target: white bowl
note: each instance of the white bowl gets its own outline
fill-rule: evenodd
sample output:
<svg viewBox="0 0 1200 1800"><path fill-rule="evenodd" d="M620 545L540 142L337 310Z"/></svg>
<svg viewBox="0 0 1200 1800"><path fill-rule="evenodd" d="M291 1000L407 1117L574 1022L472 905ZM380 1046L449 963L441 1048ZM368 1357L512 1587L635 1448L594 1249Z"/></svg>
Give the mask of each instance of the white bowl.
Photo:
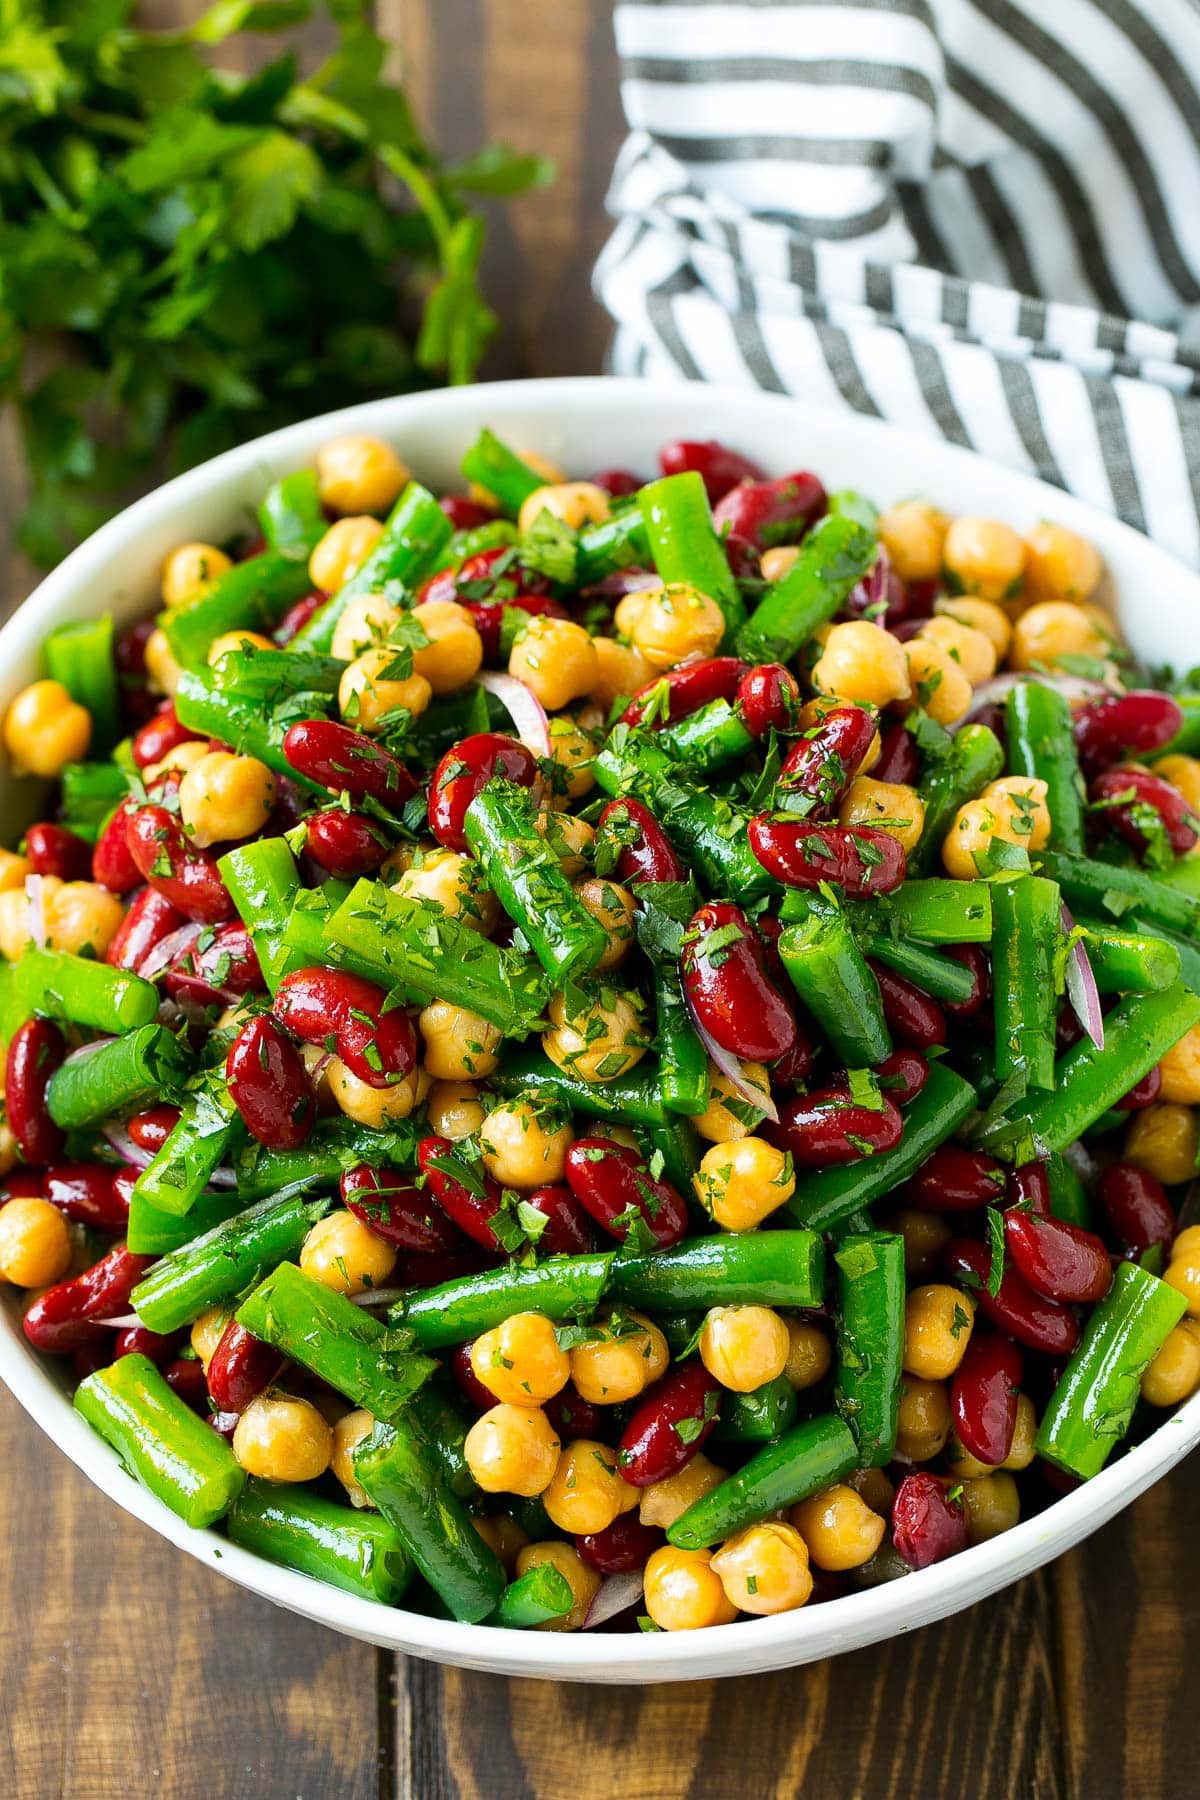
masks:
<svg viewBox="0 0 1200 1800"><path fill-rule="evenodd" d="M568 378L455 390L373 403L294 426L231 452L154 492L94 535L47 578L0 635L0 704L37 672L39 646L50 627L111 608L120 622L144 613L154 603L159 566L168 549L188 539L220 540L248 517L271 479L311 460L324 440L349 429L372 431L394 441L419 476L435 487L456 488L460 454L484 423L518 446L536 447L577 476L613 464L653 473L659 444L673 437L721 438L777 473L811 466L830 487L856 486L882 503L924 491L949 510L999 516L1023 531L1044 516L1074 527L1097 543L1110 571L1113 602L1134 651L1151 664L1200 662L1200 579L1131 529L1034 479L999 468L965 451L866 420L821 412L788 399L685 385ZM30 1352L21 1332L19 1306L10 1292L0 1322L0 1377L51 1439L112 1499L172 1542L250 1590L352 1636L407 1653L509 1675L626 1683L741 1675L799 1664L889 1638L964 1608L1053 1558L1084 1538L1169 1470L1200 1438L1200 1393L1100 1476L1001 1537L902 1580L794 1613L686 1634L629 1635L526 1633L459 1624L372 1604L261 1560L212 1531L192 1531L126 1474L109 1448L74 1414L62 1376ZM34 815L8 778L0 788L5 840Z"/></svg>

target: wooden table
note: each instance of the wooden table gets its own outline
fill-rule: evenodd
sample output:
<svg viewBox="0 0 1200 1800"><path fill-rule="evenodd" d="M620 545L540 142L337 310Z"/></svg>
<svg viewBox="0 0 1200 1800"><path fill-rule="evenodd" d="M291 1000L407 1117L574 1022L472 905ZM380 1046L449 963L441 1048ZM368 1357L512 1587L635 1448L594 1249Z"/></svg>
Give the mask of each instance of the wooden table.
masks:
<svg viewBox="0 0 1200 1800"><path fill-rule="evenodd" d="M1077 1552L972 1611L889 1644L803 1670L728 1683L593 1690L464 1674L376 1651L298 1620L236 1589L155 1537L96 1493L3 1394L0 1398L0 1537L8 1587L0 1624L0 1770L12 1800L371 1800L402 1796L495 1800L806 1795L806 1800L1058 1797L1187 1800L1200 1791L1195 1755L1195 1648L1200 1622L1200 1458L1185 1466ZM487 133L558 156L558 187L514 207L493 232L490 290L507 328L493 372L535 375L598 369L606 328L589 296L589 267L605 232L602 199L620 128L608 7L589 0L384 0L379 15L413 58L426 118L445 149L464 152ZM0 543L0 613L27 589L30 575ZM17 483L11 438L0 437L0 526L13 515ZM198 5L158 0L157 17L193 16Z"/></svg>

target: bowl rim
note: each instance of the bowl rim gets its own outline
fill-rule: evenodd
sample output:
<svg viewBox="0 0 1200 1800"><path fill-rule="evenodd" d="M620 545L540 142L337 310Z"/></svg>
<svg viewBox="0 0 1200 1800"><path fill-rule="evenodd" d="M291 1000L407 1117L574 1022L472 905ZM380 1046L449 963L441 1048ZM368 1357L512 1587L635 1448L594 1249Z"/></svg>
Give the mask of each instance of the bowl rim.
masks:
<svg viewBox="0 0 1200 1800"><path fill-rule="evenodd" d="M1005 1586L1076 1543L1172 1468L1200 1439L1200 1392L1162 1420L1151 1435L1091 1480L1008 1532L896 1583L851 1593L813 1608L686 1633L614 1634L525 1632L440 1619L359 1598L243 1550L213 1530L195 1531L140 1486L71 1406L70 1398L22 1338L8 1308L0 1335L0 1378L43 1431L110 1499L178 1547L261 1596L350 1635L409 1654L515 1675L632 1682L707 1678L783 1667L891 1637L947 1615ZM617 416L625 410L711 422L726 411L739 416L733 435L760 418L765 432L802 413L819 452L819 433L911 453L916 465L928 460L1004 490L1003 504L1052 505L1055 518L1128 546L1153 580L1156 565L1193 584L1200 617L1200 578L1138 532L1032 476L1004 468L969 450L929 439L879 420L841 413L786 397L690 383L570 377L504 382L399 396L336 410L252 440L162 485L103 526L50 573L0 630L0 668L36 653L48 619L70 597L80 602L82 614L102 609L112 589L89 596L89 579L111 556L229 478L298 464L323 440L342 431L420 432L422 416L477 425L526 409Z"/></svg>

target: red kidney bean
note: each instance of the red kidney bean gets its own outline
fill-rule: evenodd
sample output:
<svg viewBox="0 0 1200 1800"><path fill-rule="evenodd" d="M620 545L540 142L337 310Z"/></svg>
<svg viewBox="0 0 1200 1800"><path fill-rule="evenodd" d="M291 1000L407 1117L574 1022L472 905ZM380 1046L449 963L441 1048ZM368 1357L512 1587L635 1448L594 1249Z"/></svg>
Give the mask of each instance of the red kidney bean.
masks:
<svg viewBox="0 0 1200 1800"><path fill-rule="evenodd" d="M741 682L750 666L733 656L711 658L678 667L657 676L637 691L620 717L623 724L639 724L652 701L657 699L666 683L666 722L672 723L689 716L715 700L722 699L732 704ZM665 722L658 715L656 710L656 724Z"/></svg>
<svg viewBox="0 0 1200 1800"><path fill-rule="evenodd" d="M168 966L165 973L165 987L172 999L198 1007L215 1005L253 993L265 992L265 984L255 948L246 926L239 921L234 921L201 935L194 945L180 951Z"/></svg>
<svg viewBox="0 0 1200 1800"><path fill-rule="evenodd" d="M616 869L622 882L676 882L686 880L686 870L658 821L640 801L628 796L608 803L600 814L597 829L599 835L614 838L621 846Z"/></svg>
<svg viewBox="0 0 1200 1800"><path fill-rule="evenodd" d="M1115 1103L1116 1110L1125 1111L1141 1110L1149 1106L1158 1098L1162 1084L1161 1068L1155 1065Z"/></svg>
<svg viewBox="0 0 1200 1800"><path fill-rule="evenodd" d="M1017 1416L1019 1392L1023 1373L1023 1357L1017 1345L997 1332L975 1329L951 1383L951 1408L956 1434L965 1451L992 1468L1003 1462L1011 1451Z"/></svg>
<svg viewBox="0 0 1200 1800"><path fill-rule="evenodd" d="M973 985L970 995L961 1001L941 1001L943 1012L955 1020L964 1020L975 1016L985 1004L991 993L990 968L987 956L979 945L949 945L943 947L942 953L966 967L972 975Z"/></svg>
<svg viewBox="0 0 1200 1800"><path fill-rule="evenodd" d="M351 1212L381 1238L403 1251L427 1254L454 1250L462 1244L459 1235L447 1218L410 1179L398 1171L364 1164L346 1171L341 1177L340 1190L343 1201Z"/></svg>
<svg viewBox="0 0 1200 1800"><path fill-rule="evenodd" d="M715 439L706 441L690 440L673 440L662 447L659 454L659 467L664 476L693 471L700 475L710 502L714 505L739 483L745 481L757 482L765 480L765 472L757 463Z"/></svg>
<svg viewBox="0 0 1200 1800"><path fill-rule="evenodd" d="M314 590L297 601L286 611L273 633L274 641L281 646L288 645L326 602L329 596L320 590Z"/></svg>
<svg viewBox="0 0 1200 1800"><path fill-rule="evenodd" d="M1138 690L1120 696L1108 695L1089 702L1074 716L1074 733L1083 771L1089 779L1126 757L1142 758L1164 748L1179 732L1183 723L1183 713L1175 699L1159 691Z"/></svg>
<svg viewBox="0 0 1200 1800"><path fill-rule="evenodd" d="M779 1121L761 1126L761 1134L781 1150L789 1151L798 1167L811 1168L847 1164L895 1147L903 1133L903 1118L892 1098L881 1095L882 1104L876 1109L853 1101L847 1088L830 1086L786 1099L779 1106Z"/></svg>
<svg viewBox="0 0 1200 1800"><path fill-rule="evenodd" d="M207 1373L207 1391L220 1410L239 1413L276 1380L284 1365L284 1359L276 1349L256 1337L232 1317L226 1325L209 1362Z"/></svg>
<svg viewBox="0 0 1200 1800"><path fill-rule="evenodd" d="M573 1383L569 1382L558 1393L543 1404L543 1410L563 1444L581 1438L610 1442L614 1434L613 1428L621 1416L614 1408L593 1405L579 1394Z"/></svg>
<svg viewBox="0 0 1200 1800"><path fill-rule="evenodd" d="M874 566L853 588L843 608L844 614L855 619L865 616L894 630L909 619L909 598L907 586L892 565L886 551L881 544Z"/></svg>
<svg viewBox="0 0 1200 1800"><path fill-rule="evenodd" d="M113 1360L114 1341L112 1333L99 1327L94 1337L71 1352L71 1364L74 1377L77 1382L110 1365Z"/></svg>
<svg viewBox="0 0 1200 1800"><path fill-rule="evenodd" d="M393 1277L393 1285L425 1289L496 1267L503 1259L503 1253L486 1250L478 1244L466 1242L464 1238L453 1250L427 1254L403 1254L398 1261Z"/></svg>
<svg viewBox="0 0 1200 1800"><path fill-rule="evenodd" d="M894 1035L919 1050L925 1051L946 1042L947 1031L945 1017L939 1004L915 985L884 965L868 958L880 989L886 1022Z"/></svg>
<svg viewBox="0 0 1200 1800"><path fill-rule="evenodd" d="M417 785L410 773L392 754L356 730L336 722L322 719L302 721L288 728L283 740L283 753L294 772L334 793L347 792L353 801L369 797L394 810L402 806L416 791Z"/></svg>
<svg viewBox="0 0 1200 1800"><path fill-rule="evenodd" d="M640 1214L659 1248L668 1248L686 1237L688 1221L686 1203L676 1188L664 1180L654 1178L641 1152L599 1136L576 1139L566 1154L566 1176L572 1192L588 1214L612 1236L623 1242L627 1237L633 1212Z"/></svg>
<svg viewBox="0 0 1200 1800"><path fill-rule="evenodd" d="M0 1180L0 1207L13 1198L43 1198L43 1178L41 1170L14 1169Z"/></svg>
<svg viewBox="0 0 1200 1800"><path fill-rule="evenodd" d="M1131 1164L1115 1163L1101 1174L1097 1187L1097 1197L1123 1255L1137 1259L1157 1245L1167 1252L1177 1231L1175 1215L1165 1188L1156 1178Z"/></svg>
<svg viewBox="0 0 1200 1800"><path fill-rule="evenodd" d="M1061 1055L1080 1041L1084 1035L1082 1027L1069 1002L1063 1002L1056 1016L1055 1033L1057 1055Z"/></svg>
<svg viewBox="0 0 1200 1800"><path fill-rule="evenodd" d="M790 1049L772 1063L770 1073L773 1087L798 1087L806 1084L812 1073L816 1059L816 1046L812 1037L803 1024L797 1021L795 1038Z"/></svg>
<svg viewBox="0 0 1200 1800"><path fill-rule="evenodd" d="M42 1195L67 1217L102 1231L123 1231L128 1221L128 1207L114 1191L113 1170L103 1164L80 1162L54 1165L44 1171Z"/></svg>
<svg viewBox="0 0 1200 1800"><path fill-rule="evenodd" d="M920 772L920 761L915 742L911 734L902 723L896 722L882 731L880 754L870 773L872 779L882 782L904 785L915 785Z"/></svg>
<svg viewBox="0 0 1200 1800"><path fill-rule="evenodd" d="M734 704L747 730L756 738L764 738L770 730L785 731L793 725L799 702L799 689L795 678L781 663L770 663L752 668L739 682L735 695Z"/></svg>
<svg viewBox="0 0 1200 1800"><path fill-rule="evenodd" d="M713 509L713 521L719 533L723 529L752 542L759 553L773 546L798 542L826 510L826 492L818 478L810 472L800 471L771 480L742 482L727 492Z"/></svg>
<svg viewBox="0 0 1200 1800"><path fill-rule="evenodd" d="M141 884L142 876L129 845L128 828L130 819L137 808L132 798L127 798L120 803L101 830L92 853L92 878L111 892L122 895Z"/></svg>
<svg viewBox="0 0 1200 1800"><path fill-rule="evenodd" d="M591 1219L576 1199L570 1188L562 1184L542 1186L522 1196L525 1203L545 1216L547 1223L536 1242L539 1255L566 1255L587 1253L594 1248L595 1240Z"/></svg>
<svg viewBox="0 0 1200 1800"><path fill-rule="evenodd" d="M147 676L145 657L146 645L157 627L154 615L139 621L118 634L114 646L114 661L122 687L138 686L145 683Z"/></svg>
<svg viewBox="0 0 1200 1800"><path fill-rule="evenodd" d="M1065 1307L1034 1292L1016 1268L1006 1261L998 1294L991 1296L986 1287L991 1261L990 1248L977 1240L954 1238L942 1252L948 1270L971 1279L971 1293L986 1318L1026 1347L1054 1356L1068 1356L1078 1343L1079 1327L1075 1316Z"/></svg>
<svg viewBox="0 0 1200 1800"><path fill-rule="evenodd" d="M111 966L136 972L159 942L188 923L184 915L163 896L151 887L145 887L133 900L106 952L105 961Z"/></svg>
<svg viewBox="0 0 1200 1800"><path fill-rule="evenodd" d="M29 1306L23 1321L25 1335L36 1349L53 1354L64 1354L90 1341L104 1327L96 1323L129 1313L131 1292L156 1258L132 1253L119 1245L82 1274L52 1286Z"/></svg>
<svg viewBox="0 0 1200 1800"><path fill-rule="evenodd" d="M136 766L142 770L160 761L171 751L183 743L192 741L198 734L179 720L173 700L168 699L161 704L154 716L134 734L131 744L131 753Z"/></svg>
<svg viewBox="0 0 1200 1800"><path fill-rule="evenodd" d="M388 1010L386 990L369 981L342 971L316 967L290 972L279 985L272 1007L282 1024L306 1042L325 1044L332 1036L339 1057L357 1078L376 1088L386 1088L408 1075L417 1062L417 1035L411 1018L398 1006Z"/></svg>
<svg viewBox="0 0 1200 1800"><path fill-rule="evenodd" d="M459 598L459 603L466 608L482 640L485 662L490 664L498 661L502 655L504 614L506 608L512 608L531 617L540 616L566 618L570 616L566 608L554 598L542 595L517 594L507 599L470 600Z"/></svg>
<svg viewBox="0 0 1200 1800"><path fill-rule="evenodd" d="M381 831L364 815L334 808L311 815L306 822L305 850L326 873L339 879L352 880L376 871L388 854L388 843Z"/></svg>
<svg viewBox="0 0 1200 1800"><path fill-rule="evenodd" d="M148 1357L153 1363L160 1364L174 1356L175 1352L184 1339L185 1333L177 1332L165 1335L154 1332L142 1325L122 1328L116 1335L113 1347L113 1361L127 1355L138 1354Z"/></svg>
<svg viewBox="0 0 1200 1800"><path fill-rule="evenodd" d="M457 1155L452 1141L436 1136L428 1136L418 1144L418 1163L437 1204L450 1220L475 1243L490 1251L502 1249L490 1222L503 1208L503 1195L499 1184L482 1170L473 1170Z"/></svg>
<svg viewBox="0 0 1200 1800"><path fill-rule="evenodd" d="M761 555L753 540L734 531L730 531L722 537L722 545L731 573L738 582L757 582L761 580Z"/></svg>
<svg viewBox="0 0 1200 1800"><path fill-rule="evenodd" d="M195 846L188 840L179 817L158 804L149 804L136 809L127 820L127 837L131 855L143 878L188 918L207 924L217 924L231 917L235 907L223 884L215 859L206 851Z"/></svg>
<svg viewBox="0 0 1200 1800"><path fill-rule="evenodd" d="M1041 1217L1023 1210L1009 1210L1004 1217L1007 1252L1029 1286L1037 1293L1064 1304L1091 1304L1101 1300L1113 1281L1109 1254L1100 1238L1091 1232L1053 1217Z"/></svg>
<svg viewBox="0 0 1200 1800"><path fill-rule="evenodd" d="M643 1393L619 1441L618 1459L622 1475L631 1486L645 1487L679 1473L702 1447L717 1421L722 1389L701 1363L690 1362L671 1370Z"/></svg>
<svg viewBox="0 0 1200 1800"><path fill-rule="evenodd" d="M263 1013L250 1020L239 1032L227 1055L226 1074L233 1100L254 1139L271 1149L297 1149L309 1136L315 1117L315 1102L311 1082L302 1057L294 1042L271 1016Z"/></svg>
<svg viewBox="0 0 1200 1800"><path fill-rule="evenodd" d="M126 1128L131 1139L138 1148L154 1155L160 1150L181 1116L180 1108L164 1104L137 1113L128 1119Z"/></svg>
<svg viewBox="0 0 1200 1800"><path fill-rule="evenodd" d="M486 1411L496 1404L495 1396L484 1385L475 1373L471 1358L471 1343L464 1343L455 1347L450 1358L450 1370L457 1386L470 1405L480 1412Z"/></svg>
<svg viewBox="0 0 1200 1800"><path fill-rule="evenodd" d="M91 871L92 846L75 833L57 824L42 822L29 827L25 839L25 852L34 873L67 881L87 879Z"/></svg>
<svg viewBox="0 0 1200 1800"><path fill-rule="evenodd" d="M162 1371L165 1380L174 1393L192 1409L206 1419L210 1417L208 1406L208 1388L202 1364L197 1359L180 1357L169 1362Z"/></svg>
<svg viewBox="0 0 1200 1800"><path fill-rule="evenodd" d="M985 1206L999 1206L1006 1193L1006 1174L999 1162L984 1153L953 1144L943 1144L936 1149L915 1172L905 1188L905 1202L919 1209L938 1213L968 1211Z"/></svg>
<svg viewBox="0 0 1200 1800"><path fill-rule="evenodd" d="M767 977L762 943L745 913L733 903L709 902L693 915L682 946L681 975L685 994L700 1024L722 1048L743 1059L771 1062L789 1052L796 1038L796 1022L791 1007Z"/></svg>
<svg viewBox="0 0 1200 1800"><path fill-rule="evenodd" d="M892 1528L894 1548L911 1569L924 1568L961 1551L967 1547L966 1515L960 1498L950 1498L950 1482L923 1470L906 1475L899 1485L892 1506Z"/></svg>
<svg viewBox="0 0 1200 1800"><path fill-rule="evenodd" d="M497 546L469 557L457 568L440 569L424 583L419 592L420 603L449 600L464 604L486 600L507 601L521 593L537 596L551 595L553 583L539 572L526 567L518 560L511 546Z"/></svg>
<svg viewBox="0 0 1200 1800"><path fill-rule="evenodd" d="M928 1078L930 1064L914 1049L901 1047L878 1065L875 1072L884 1094L901 1108L909 1104L922 1090Z"/></svg>
<svg viewBox="0 0 1200 1800"><path fill-rule="evenodd" d="M12 1036L7 1051L5 1090L8 1123L25 1160L34 1164L44 1164L56 1161L62 1156L66 1136L51 1118L46 1105L46 1091L50 1078L65 1059L66 1049L62 1033L56 1025L47 1020L31 1019L19 1026Z"/></svg>
<svg viewBox="0 0 1200 1800"><path fill-rule="evenodd" d="M857 705L848 704L834 707L821 721L794 744L781 768L779 780L789 811L796 813L834 814L840 799L868 751L876 730L872 715Z"/></svg>
<svg viewBox="0 0 1200 1800"><path fill-rule="evenodd" d="M870 827L845 828L775 817L764 813L751 818L748 833L751 849L763 868L786 885L812 890L827 881L842 888L847 896L856 898L891 892L902 883L905 873L905 852L897 840L884 832Z"/></svg>
<svg viewBox="0 0 1200 1800"><path fill-rule="evenodd" d="M582 1560L599 1573L606 1576L630 1572L644 1567L652 1553L666 1542L665 1533L659 1528L642 1524L636 1512L630 1512L619 1516L609 1527L599 1533L575 1536L575 1546Z"/></svg>
<svg viewBox="0 0 1200 1800"><path fill-rule="evenodd" d="M1181 793L1159 777L1142 770L1117 767L1095 778L1089 786L1089 800L1094 805L1106 803L1102 818L1108 821L1123 839L1139 850L1147 848L1148 840L1138 821L1135 809L1150 805L1159 816L1171 847L1177 856L1192 850L1198 838L1189 806ZM1117 803L1122 796L1129 796L1128 804Z"/></svg>
<svg viewBox="0 0 1200 1800"><path fill-rule="evenodd" d="M1033 1161L1012 1169L1007 1176L1006 1204L1010 1206L1023 1206L1025 1210L1041 1218L1048 1218L1052 1215L1051 1193L1048 1172L1045 1163Z"/></svg>
<svg viewBox="0 0 1200 1800"><path fill-rule="evenodd" d="M495 518L497 514L492 507L469 496L452 494L440 497L438 503L455 531L473 530Z"/></svg>
<svg viewBox="0 0 1200 1800"><path fill-rule="evenodd" d="M467 736L446 752L437 765L429 788L428 813L430 829L440 844L462 853L468 850L463 821L468 807L492 778L499 776L527 788L532 786L539 772L535 754L515 738L498 733L486 732Z"/></svg>
<svg viewBox="0 0 1200 1800"><path fill-rule="evenodd" d="M625 498L636 494L645 483L640 477L628 470L619 468L602 469L588 478L593 485L599 487L613 498Z"/></svg>
<svg viewBox="0 0 1200 1800"><path fill-rule="evenodd" d="M115 1171L113 1177L113 1188L116 1201L128 1213L134 1187L140 1171L137 1167L125 1163Z"/></svg>

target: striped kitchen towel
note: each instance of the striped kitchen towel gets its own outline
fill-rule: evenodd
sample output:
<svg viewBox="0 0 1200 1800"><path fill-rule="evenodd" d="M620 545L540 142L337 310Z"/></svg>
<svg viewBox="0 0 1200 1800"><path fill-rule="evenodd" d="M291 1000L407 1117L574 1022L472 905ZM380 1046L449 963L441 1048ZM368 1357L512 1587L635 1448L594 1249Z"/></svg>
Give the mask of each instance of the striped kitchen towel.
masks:
<svg viewBox="0 0 1200 1800"><path fill-rule="evenodd" d="M1200 7L1195 0L649 0L620 0L615 22L630 135L618 160L608 204L619 222L596 268L597 291L617 322L611 362L616 372L746 383L861 412L943 437L1055 482L1145 531L1200 566Z"/></svg>

